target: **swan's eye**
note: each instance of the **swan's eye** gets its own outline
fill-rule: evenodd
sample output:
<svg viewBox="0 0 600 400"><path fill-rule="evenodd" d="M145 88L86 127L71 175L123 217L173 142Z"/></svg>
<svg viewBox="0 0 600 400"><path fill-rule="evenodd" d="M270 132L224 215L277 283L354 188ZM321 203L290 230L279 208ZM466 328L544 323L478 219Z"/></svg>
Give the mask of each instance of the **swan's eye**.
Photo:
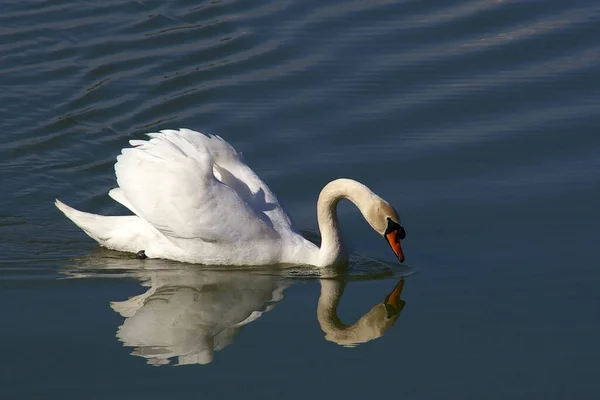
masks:
<svg viewBox="0 0 600 400"><path fill-rule="evenodd" d="M405 229L400 225L400 228L398 232L398 235L400 239L405 239L406 235Z"/></svg>
<svg viewBox="0 0 600 400"><path fill-rule="evenodd" d="M406 237L406 233L404 228L398 223L394 221L389 217L387 217L388 224L385 233L385 235L387 235L395 231L396 231L396 239L398 240L403 239Z"/></svg>

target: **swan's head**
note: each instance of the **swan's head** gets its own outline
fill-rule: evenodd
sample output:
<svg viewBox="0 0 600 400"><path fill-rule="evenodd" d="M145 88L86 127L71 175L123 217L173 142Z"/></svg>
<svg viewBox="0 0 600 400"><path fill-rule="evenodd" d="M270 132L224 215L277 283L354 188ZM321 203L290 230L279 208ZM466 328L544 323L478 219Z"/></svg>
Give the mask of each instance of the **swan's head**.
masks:
<svg viewBox="0 0 600 400"><path fill-rule="evenodd" d="M386 240L401 263L405 260L401 245L401 240L405 238L406 234L405 230L401 224L399 215L391 205L381 198L377 198L373 203L373 205L366 216L369 223L373 229L381 234Z"/></svg>

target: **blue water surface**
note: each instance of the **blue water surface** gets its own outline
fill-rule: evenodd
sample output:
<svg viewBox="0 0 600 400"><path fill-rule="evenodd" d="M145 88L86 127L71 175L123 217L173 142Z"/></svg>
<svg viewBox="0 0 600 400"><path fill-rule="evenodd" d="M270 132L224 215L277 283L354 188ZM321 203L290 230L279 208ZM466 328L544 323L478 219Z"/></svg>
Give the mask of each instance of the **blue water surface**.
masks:
<svg viewBox="0 0 600 400"><path fill-rule="evenodd" d="M101 1L4 1L0 6L0 265L0 399L64 399L265 398L542 399L599 399L597 372L600 358L599 265L596 254L600 216L600 5L595 1L525 0L265 1L117 0ZM55 197L85 211L108 215L128 213L106 195L116 185L113 168L119 150L146 133L179 126L220 135L232 144L273 190L305 234L318 240L315 207L319 190L332 179L346 176L362 182L399 209L406 231L406 266L399 266L388 246L350 203L341 203L338 210L344 236L353 255L347 271L335 271L325 279L303 268L227 270L154 260L145 262L117 252L101 249L52 205Z"/></svg>

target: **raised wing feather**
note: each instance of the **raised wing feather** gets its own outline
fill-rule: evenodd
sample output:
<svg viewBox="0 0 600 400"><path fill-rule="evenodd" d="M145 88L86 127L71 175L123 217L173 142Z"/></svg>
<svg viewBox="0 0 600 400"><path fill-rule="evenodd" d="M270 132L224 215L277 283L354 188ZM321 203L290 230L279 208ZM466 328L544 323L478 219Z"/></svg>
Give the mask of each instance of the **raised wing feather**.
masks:
<svg viewBox="0 0 600 400"><path fill-rule="evenodd" d="M226 160L234 156L235 150L221 139L210 137L191 131L181 130L149 134L151 139L147 141L131 141L132 148L125 148L117 158L115 169L118 183L126 200L132 205L137 215L143 218L168 237L175 239L199 239L210 242L232 242L276 235L271 222L266 214L254 209L246 199L238 194L235 188L219 181L215 177L213 168L227 170L218 166L215 160L222 158ZM213 150L207 146L211 143L217 143ZM234 154L225 154L232 150Z"/></svg>
<svg viewBox="0 0 600 400"><path fill-rule="evenodd" d="M160 134L172 137L182 138L197 148L205 148L211 155L213 159L213 175L221 182L233 189L239 197L251 206L254 210L268 218L276 229L297 231L289 215L284 211L276 197L269 188L245 162L241 154L236 151L232 146L219 136L213 135L207 135L187 129L178 130L163 130Z"/></svg>

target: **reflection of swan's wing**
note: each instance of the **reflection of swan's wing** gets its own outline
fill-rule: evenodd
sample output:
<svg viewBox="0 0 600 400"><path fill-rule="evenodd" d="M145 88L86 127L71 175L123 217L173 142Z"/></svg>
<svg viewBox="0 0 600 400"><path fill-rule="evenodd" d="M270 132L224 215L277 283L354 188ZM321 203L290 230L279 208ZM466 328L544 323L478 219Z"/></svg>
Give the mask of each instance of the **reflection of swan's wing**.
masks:
<svg viewBox="0 0 600 400"><path fill-rule="evenodd" d="M117 336L126 346L137 347L135 354L148 358L161 358L165 359L176 356L193 356L204 363L212 361L212 337L209 326L204 326L200 313L194 312L195 302L194 298L196 294L194 288L182 287L172 293L166 293L160 289L147 299L142 307L132 316L126 319L117 332Z"/></svg>
<svg viewBox="0 0 600 400"><path fill-rule="evenodd" d="M122 154L117 157L115 169L121 193L136 213L165 235L173 239L197 239L209 242L231 242L236 240L270 236L273 232L266 219L236 192L236 188L218 181L213 172L215 160L208 146L212 140L217 140L192 131L182 130L150 134L151 139L147 141L135 140L130 143L135 147L123 149Z"/></svg>
<svg viewBox="0 0 600 400"><path fill-rule="evenodd" d="M285 285L275 277L256 275L243 272L215 272L203 271L166 275L161 277L161 271L154 271L151 287L147 293L117 304L116 309L133 309L143 302L142 306L124 321L117 334L118 338L127 346L136 347L133 354L148 358L150 363L160 365L166 363L170 357L178 357L177 364L200 363L208 363L212 361L215 350L220 350L232 342L234 336L242 326L255 320L281 299ZM130 306L126 304L131 301L136 304Z"/></svg>
<svg viewBox="0 0 600 400"><path fill-rule="evenodd" d="M154 294L156 288L152 287L146 292L140 295L132 297L125 301L114 301L110 303L112 309L117 312L122 316L126 318L132 317L140 308L144 306L146 299Z"/></svg>

